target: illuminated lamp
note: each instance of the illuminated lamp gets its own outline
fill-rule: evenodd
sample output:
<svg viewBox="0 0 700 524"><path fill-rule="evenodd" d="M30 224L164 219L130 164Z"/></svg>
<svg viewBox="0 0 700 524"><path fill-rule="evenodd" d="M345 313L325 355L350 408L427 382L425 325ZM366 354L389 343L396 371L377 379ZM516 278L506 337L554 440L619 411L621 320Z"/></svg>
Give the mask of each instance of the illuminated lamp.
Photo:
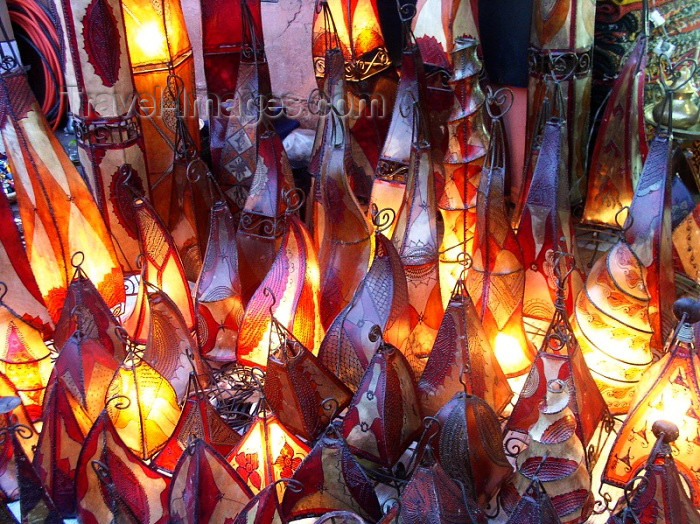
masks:
<svg viewBox="0 0 700 524"><path fill-rule="evenodd" d="M42 333L24 320L3 301L7 289L4 283L0 282L0 371L12 384L33 421L41 417L41 407L44 394L53 366L51 359L51 354L44 342Z"/></svg>
<svg viewBox="0 0 700 524"><path fill-rule="evenodd" d="M174 194L175 176L185 175L180 171L172 171L176 156L177 135L186 130L196 150L199 142L198 118L195 103L194 61L180 0L165 0L158 2L141 2L137 0L123 0L121 3L134 85L139 97L137 101L141 122L148 170L147 177L153 203L159 215L166 224L171 224L170 212L173 207L171 200Z"/></svg>
<svg viewBox="0 0 700 524"><path fill-rule="evenodd" d="M136 98L129 59L122 8L119 0L83 0L72 2L60 0L53 3L57 11L64 39L66 83L68 87L68 99L73 116L80 162L101 213L114 242L121 267L125 273L133 272L133 263L139 253L136 228L130 216L129 201L133 190L146 197L150 196L141 126L134 102ZM131 189L124 185L127 178Z"/></svg>
<svg viewBox="0 0 700 524"><path fill-rule="evenodd" d="M430 144L423 139L413 144L406 191L400 211L397 217L397 225L392 236L392 241L398 252L407 278L408 290L409 314L411 331L401 348L410 365L416 380L418 379L425 366L443 316L443 308L440 290L438 262L437 211L435 200L434 173L431 157Z"/></svg>
<svg viewBox="0 0 700 524"><path fill-rule="evenodd" d="M653 427L658 421L671 420L677 427L677 439L668 443L673 451L673 457L678 470L689 486L691 497L695 506L700 508L700 474L697 469L700 462L700 384L698 376L700 369L700 358L697 352L696 335L691 324L700 320L697 303L687 298L676 302L673 308L679 322L667 352L661 359L650 366L637 384L628 415L618 433L609 455L602 477L604 482L623 487L645 467L650 456Z"/></svg>
<svg viewBox="0 0 700 524"><path fill-rule="evenodd" d="M478 31L472 8L472 0L418 0L416 4L412 30L426 64L451 70L455 59L453 54L455 47L459 47L458 40L463 37L478 38Z"/></svg>
<svg viewBox="0 0 700 524"><path fill-rule="evenodd" d="M5 284L6 291L1 300L20 315L24 321L30 324L41 332L45 339L50 337L53 327L53 321L50 316L31 269L21 237L14 221L14 215L7 197L3 190L0 194L0 265L3 269L2 280Z"/></svg>
<svg viewBox="0 0 700 524"><path fill-rule="evenodd" d="M241 440L228 456L227 461L247 484L251 491L255 494L283 478L291 478L309 452L309 447L286 429L280 422L277 417L263 410L261 414L256 418ZM285 486L277 483L278 496L282 495Z"/></svg>
<svg viewBox="0 0 700 524"><path fill-rule="evenodd" d="M182 523L196 524L200 522L225 522L241 511L252 497L252 493L244 481L219 453L203 440L196 437L182 455L174 472L169 491L169 511L170 519Z"/></svg>
<svg viewBox="0 0 700 524"><path fill-rule="evenodd" d="M208 385L209 380L196 343L187 327L181 314L174 302L163 292L156 288L148 293L150 316L150 325L148 339L142 357L150 365L169 382L176 394L179 402L184 400L190 380L190 374L194 372L199 382L204 386Z"/></svg>
<svg viewBox="0 0 700 524"><path fill-rule="evenodd" d="M390 67L391 63L385 44L378 16L376 0L317 0L313 25L312 40L312 52L314 63L314 69L318 78L323 78L327 67L326 53L331 49L338 48L342 51L346 81L355 82L362 81Z"/></svg>
<svg viewBox="0 0 700 524"><path fill-rule="evenodd" d="M86 438L77 461L75 485L78 504L78 516L81 522L89 523L110 522L114 521L162 524L168 521L166 508L169 479L152 470L125 445L116 430L107 411L102 411Z"/></svg>
<svg viewBox="0 0 700 524"><path fill-rule="evenodd" d="M568 197L568 181L561 171L562 141L564 123L555 117L545 123L536 165L533 172L531 182L524 195L524 201L517 234L517 239L522 251L522 261L525 268L525 281L523 301L523 316L530 332L532 341L539 345L542 335L548 328L555 313L555 302L560 297L563 301L565 312L573 311L575 299L583 285L584 275L574 266L567 274L563 297L556 296L560 289L556 274L562 269L556 267L557 252L562 250L576 255L577 249Z"/></svg>
<svg viewBox="0 0 700 524"><path fill-rule="evenodd" d="M141 282L148 283L163 291L176 305L185 322L187 330L193 330L196 325L193 302L188 282L184 272L184 268L173 239L163 223L157 215L154 209L145 199L137 198L133 202L133 209L138 227L143 266ZM150 314L144 315L143 309L137 307L132 314L139 315L139 322ZM147 289L144 288L144 295L139 294L141 302L147 300ZM140 333L143 328L137 325L136 331Z"/></svg>
<svg viewBox="0 0 700 524"><path fill-rule="evenodd" d="M236 244L238 251L238 268L240 276L241 294L244 303L248 303L253 294L267 274L279 247L285 224L284 216L287 206L288 192L294 190L294 182L291 169L281 140L274 130L270 129L259 135L257 150L257 160L253 179L248 196L241 211L236 236Z"/></svg>
<svg viewBox="0 0 700 524"><path fill-rule="evenodd" d="M235 518L231 524L258 524L279 523L283 522L279 498L277 494L277 483L266 487L251 499ZM291 479L282 479L278 482L285 482L287 490L299 491L300 487L299 484Z"/></svg>
<svg viewBox="0 0 700 524"><path fill-rule="evenodd" d="M410 331L408 311L408 290L401 260L395 248L389 239L382 234L394 220L393 210L383 210L375 213L374 219L375 229L375 249L373 261L368 272L358 286L352 300L338 315L329 328L321 344L318 356L321 363L351 389L356 390L372 357L383 340L396 347L401 347ZM380 327L382 338L372 336L372 330L376 326Z"/></svg>
<svg viewBox="0 0 700 524"><path fill-rule="evenodd" d="M270 332L272 328L273 317L296 337L308 349L316 355L323 336L319 306L319 270L310 236L299 219L290 214L287 218L287 229L276 257L267 275L247 305L239 332L237 348L237 359L240 364L265 368L267 361Z"/></svg>
<svg viewBox="0 0 700 524"><path fill-rule="evenodd" d="M189 396L184 404L180 418L175 429L163 448L153 461L152 465L169 473L174 471L181 456L193 438L201 438L220 454L226 456L241 439L240 435L230 428L213 407L204 393L194 375L191 375Z"/></svg>
<svg viewBox="0 0 700 524"><path fill-rule="evenodd" d="M0 74L0 105L5 109L0 118L0 133L14 178L28 259L45 303L53 320L57 320L72 275L70 257L77 251L88 253L83 268L110 308L125 300L122 271L108 231L91 193L46 122L29 87L23 70L16 68Z"/></svg>
<svg viewBox="0 0 700 524"><path fill-rule="evenodd" d="M486 96L480 86L479 80L482 64L476 53L478 41L470 38L458 38L452 53L455 70L449 82L454 92L451 111L448 117L448 141L444 159L445 183L442 195L437 204L443 219L443 235L440 248L439 271L443 305L447 305L463 269L459 259L465 254L471 256L476 214L478 188L484 161L490 138L484 122Z"/></svg>
<svg viewBox="0 0 700 524"><path fill-rule="evenodd" d="M244 311L241 295L241 281L238 270L238 253L235 237L236 227L231 213L225 202L219 201L212 206L210 223L211 227L206 251L201 272L197 283L195 295L196 299L197 335L200 350L203 358L210 362L222 364L235 361L236 355L235 351L239 328Z"/></svg>
<svg viewBox="0 0 700 524"><path fill-rule="evenodd" d="M656 354L662 353L666 337L672 327L672 303L675 296L675 285L672 259L671 230L671 178L668 174L670 137L660 131L653 140L619 241L593 266L577 299L572 321L572 325L587 362L612 414L627 413L635 386Z"/></svg>
<svg viewBox="0 0 700 524"><path fill-rule="evenodd" d="M489 149L481 176L478 192L477 215L473 244L472 264L465 279L466 288L475 305L484 329L503 371L508 378L525 374L534 358L535 350L525 334L522 315L525 274L520 246L510 225L506 211L504 195L505 159L505 144L502 125L502 117L508 107L502 107L499 114L493 114L488 101L487 108L493 119ZM490 94L490 99L500 105L509 105L512 95L507 91L500 90Z"/></svg>
<svg viewBox="0 0 700 524"><path fill-rule="evenodd" d="M107 392L106 409L118 434L126 446L140 458L145 460L150 458L163 448L176 427L180 414L176 393L166 379L132 350L114 375Z"/></svg>
<svg viewBox="0 0 700 524"><path fill-rule="evenodd" d="M29 428L29 431L23 432L22 438L19 439L22 446L27 457L32 461L37 443L39 434L34 428L27 409L21 403L3 415L0 415L0 428L7 427L19 424L23 428ZM0 397L19 397L18 393L16 389L6 376L0 373ZM9 403L14 401L5 401Z"/></svg>
<svg viewBox="0 0 700 524"><path fill-rule="evenodd" d="M463 280L459 279L454 288L427 362L417 386L420 403L423 415L432 416L457 393L463 390L484 400L497 413L501 413L510 401L513 393L489 343L473 303L466 292Z"/></svg>
<svg viewBox="0 0 700 524"><path fill-rule="evenodd" d="M619 75L614 81L610 97L607 102L594 147L593 154L588 175L588 188L582 221L586 223L618 228L625 218L618 215L624 208L630 206L634 195L634 188L639 178L648 150L643 110L644 100L645 74L647 55L647 37L643 34L638 37L636 43L626 60Z"/></svg>

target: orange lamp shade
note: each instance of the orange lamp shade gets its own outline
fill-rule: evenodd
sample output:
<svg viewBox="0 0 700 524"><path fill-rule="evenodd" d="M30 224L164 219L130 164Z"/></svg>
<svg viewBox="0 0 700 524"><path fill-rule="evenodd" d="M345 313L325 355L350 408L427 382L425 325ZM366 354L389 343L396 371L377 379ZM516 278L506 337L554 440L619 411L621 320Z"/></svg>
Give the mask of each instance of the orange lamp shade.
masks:
<svg viewBox="0 0 700 524"><path fill-rule="evenodd" d="M645 467L654 439L652 427L656 421L663 420L672 421L678 428L678 438L670 443L676 467L688 484L694 505L700 508L700 431L700 360L696 345L697 337L689 324L682 322L668 352L657 362L650 366L638 383L630 407L629 414L619 432L611 450L603 475L603 481L622 487Z"/></svg>
<svg viewBox="0 0 700 524"><path fill-rule="evenodd" d="M163 524L168 521L167 511L164 511L169 483L169 479L151 469L125 445L115 428L107 412L103 411L96 421L86 438L77 463L75 484L78 503L78 516L81 522L96 524L130 517L142 523Z"/></svg>
<svg viewBox="0 0 700 524"><path fill-rule="evenodd" d="M470 0L418 0L416 7L416 14L412 23L412 30L422 54L426 57L426 63L451 70L451 54L459 37L478 37L477 27L472 10Z"/></svg>
<svg viewBox="0 0 700 524"><path fill-rule="evenodd" d="M394 246L380 231L380 226L375 231L375 250L373 262L368 272L359 285L351 302L338 315L329 328L319 350L319 359L324 366L338 377L349 388L356 390L370 361L381 343L381 339L397 347L401 347L410 331L410 325L408 305L408 290L401 260ZM371 331L377 325L384 336L378 337L371 336Z"/></svg>
<svg viewBox="0 0 700 524"><path fill-rule="evenodd" d="M188 282L184 272L184 268L173 239L151 205L146 200L138 198L134 200L133 205L139 232L139 239L145 267L143 274L143 280L163 291L174 302L183 318L188 330L193 330L195 326L194 306Z"/></svg>
<svg viewBox="0 0 700 524"><path fill-rule="evenodd" d="M109 233L91 193L46 122L31 92L24 71L0 75L0 105L7 108L0 123L0 130L17 191L19 211L23 226L28 258L38 286L53 320L57 320L72 274L70 258L77 250L87 254L83 268L109 306L113 307L125 299L122 273Z"/></svg>
<svg viewBox="0 0 700 524"><path fill-rule="evenodd" d="M466 389L467 393L485 400L496 413L500 413L510 401L513 393L497 360L484 331L473 303L466 292L461 279L453 291L428 360L417 386L422 412L425 416L432 416L457 393Z"/></svg>
<svg viewBox="0 0 700 524"><path fill-rule="evenodd" d="M131 339L134 343L144 345L147 340L150 323L150 307L147 298L147 283L145 278L146 274L146 264L141 263L141 273L138 281L136 297L133 308L122 321L122 325Z"/></svg>
<svg viewBox="0 0 700 524"><path fill-rule="evenodd" d="M208 385L208 379L205 373L205 369L196 343L186 326L183 318L174 302L163 292L156 289L148 294L151 323L146 347L143 353L143 359L149 363L173 387L179 402L183 401L188 387L191 373L195 373L202 385Z"/></svg>
<svg viewBox="0 0 700 524"><path fill-rule="evenodd" d="M6 292L0 299L17 313L22 319L41 331L45 338L50 337L53 324L34 276L21 238L14 221L14 216L5 192L0 192L0 265L3 269L2 281ZM0 291L3 289L0 283Z"/></svg>
<svg viewBox="0 0 700 524"><path fill-rule="evenodd" d="M145 361L132 354L120 367L111 381L107 394L107 410L116 430L126 446L139 457L144 460L150 458L162 448L176 427L180 414L176 393L167 380Z"/></svg>
<svg viewBox="0 0 700 524"><path fill-rule="evenodd" d="M238 269L238 253L235 238L235 225L230 210L224 202L219 201L211 208L211 227L202 269L196 286L197 337L202 356L207 360L218 363L234 362L236 358L235 351L239 328L244 312L241 295L241 282Z"/></svg>
<svg viewBox="0 0 700 524"><path fill-rule="evenodd" d="M485 331L502 369L508 378L525 374L535 356L534 347L525 335L522 314L525 278L521 248L507 218L504 195L505 158L504 154L501 121L497 118L492 128L492 137L489 154L492 160L482 172L478 191L477 218L473 243L472 265L465 280L466 288L478 311Z"/></svg>
<svg viewBox="0 0 700 524"><path fill-rule="evenodd" d="M297 217L287 216L288 228L279 251L267 275L249 302L242 321L239 333L237 351L238 363L264 368L267 362L270 332L272 328L272 316L289 331L306 347L316 355L323 336L319 307L319 270L309 234Z"/></svg>
<svg viewBox="0 0 700 524"><path fill-rule="evenodd" d="M322 78L326 67L325 57L328 50L337 47L341 48L346 65L346 76L349 81L360 81L380 72L390 66L390 62L380 24L375 0L324 0L319 3L315 13L312 37L312 51L316 76Z"/></svg>
<svg viewBox="0 0 700 524"><path fill-rule="evenodd" d="M409 170L409 179L401 209L397 217L397 225L392 237L392 241L399 254L407 277L409 309L411 332L401 348L409 363L417 380L425 366L443 316L443 308L440 290L438 263L437 210L435 200L434 175L429 142L414 143Z"/></svg>
<svg viewBox="0 0 700 524"><path fill-rule="evenodd" d="M141 120L151 197L159 216L168 224L175 181L170 171L175 157L174 147L178 127L176 109L179 105L187 130L194 141L195 149L199 142L199 130L195 104L196 91L195 84L194 60L180 0L165 0L154 3L135 0L121 1L135 91L140 94L137 105Z"/></svg>
<svg viewBox="0 0 700 524"><path fill-rule="evenodd" d="M53 367L50 350L45 345L41 332L23 320L4 304L0 301L0 367L0 371L13 385L32 419L37 421L41 416L41 408L45 390Z"/></svg>
<svg viewBox="0 0 700 524"><path fill-rule="evenodd" d="M648 150L643 113L646 59L647 61L646 39L642 34L627 59L614 83L612 93L607 103L595 144L589 172L588 188L583 217L584 222L617 228L623 223L625 216L618 216L625 206L630 206L633 198L634 188L641 174L643 162L647 155Z"/></svg>
<svg viewBox="0 0 700 524"><path fill-rule="evenodd" d="M169 497L169 509L170 519L182 523L196 524L200 522L226 522L241 511L252 497L252 493L244 481L217 451L203 440L197 438L188 447L187 452L183 453L171 481Z"/></svg>
<svg viewBox="0 0 700 524"><path fill-rule="evenodd" d="M18 423L30 429L25 438L19 438L26 455L30 461L34 459L34 450L36 447L38 439L38 433L32 429L33 427L29 412L22 403L6 414L9 417L17 417L13 419L4 419L7 421L14 420ZM16 389L6 376L0 373L0 397L20 397Z"/></svg>
<svg viewBox="0 0 700 524"><path fill-rule="evenodd" d="M283 478L291 478L309 451L309 447L282 426L276 416L265 414L256 419L238 444L227 458L228 462L235 470L238 475L245 481L252 492L256 494L266 487ZM280 497L285 487L278 484L278 494Z"/></svg>

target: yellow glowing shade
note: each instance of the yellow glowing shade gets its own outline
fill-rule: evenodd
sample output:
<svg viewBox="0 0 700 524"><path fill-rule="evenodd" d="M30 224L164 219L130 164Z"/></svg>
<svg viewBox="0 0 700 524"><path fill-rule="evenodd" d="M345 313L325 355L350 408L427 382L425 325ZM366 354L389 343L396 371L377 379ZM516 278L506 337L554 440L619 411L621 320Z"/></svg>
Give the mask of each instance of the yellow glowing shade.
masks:
<svg viewBox="0 0 700 524"><path fill-rule="evenodd" d="M526 353L523 351L517 338L503 332L499 332L495 338L494 350L497 360L504 369L527 369L531 363L531 361Z"/></svg>
<svg viewBox="0 0 700 524"><path fill-rule="evenodd" d="M139 50L145 59L152 60L167 54L167 42L161 26L156 21L152 21L140 25L134 35L134 40Z"/></svg>
<svg viewBox="0 0 700 524"><path fill-rule="evenodd" d="M107 393L107 410L118 433L126 445L142 459L148 459L163 447L174 430L180 415L180 410L175 392L165 378L144 361L132 356L122 365L113 378Z"/></svg>

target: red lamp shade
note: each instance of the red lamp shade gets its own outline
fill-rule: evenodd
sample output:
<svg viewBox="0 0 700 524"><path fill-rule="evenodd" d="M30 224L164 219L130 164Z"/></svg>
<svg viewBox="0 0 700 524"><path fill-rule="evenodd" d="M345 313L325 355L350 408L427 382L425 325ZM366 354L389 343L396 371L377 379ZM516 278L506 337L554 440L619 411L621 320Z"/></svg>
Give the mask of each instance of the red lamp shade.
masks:
<svg viewBox="0 0 700 524"><path fill-rule="evenodd" d="M239 333L237 351L238 363L265 368L269 349L269 335L272 328L272 316L304 345L314 353L318 352L323 332L320 319L319 302L319 271L310 237L302 223L295 216L287 216L288 227L277 255L267 275L249 302L242 321Z"/></svg>
<svg viewBox="0 0 700 524"><path fill-rule="evenodd" d="M375 522L381 517L381 511L373 483L369 479L356 459L351 453L345 441L334 426L319 440L295 473L293 479L299 482L302 486L300 490L286 489L282 503L283 516L290 520L303 517L320 516L329 511L346 511L355 512L363 518Z"/></svg>
<svg viewBox="0 0 700 524"><path fill-rule="evenodd" d="M343 421L342 432L349 448L354 454L376 464L390 468L397 462L406 449L422 430L420 409L410 367L402 353L395 348L384 343L379 348L372 359L354 396Z"/></svg>
<svg viewBox="0 0 700 524"><path fill-rule="evenodd" d="M88 434L79 456L76 471L76 491L78 502L78 514L80 521L89 524L95 524L117 520L121 517L127 522L132 521L153 524L161 524L168 522L167 505L167 494L169 479L154 471L143 463L126 445L121 439L112 422L107 411L103 411Z"/></svg>
<svg viewBox="0 0 700 524"><path fill-rule="evenodd" d="M188 447L179 460L170 485L169 502L170 519L183 523L196 524L202 522L223 522L239 513L252 497L252 493L245 483L220 454L203 440L196 438Z"/></svg>
<svg viewBox="0 0 700 524"><path fill-rule="evenodd" d="M196 292L197 336L202 356L209 361L219 363L233 362L237 359L235 351L239 328L244 312L241 295L241 282L238 270L238 254L235 239L235 225L230 210L224 202L219 201L211 208L211 230L202 269L197 283Z"/></svg>

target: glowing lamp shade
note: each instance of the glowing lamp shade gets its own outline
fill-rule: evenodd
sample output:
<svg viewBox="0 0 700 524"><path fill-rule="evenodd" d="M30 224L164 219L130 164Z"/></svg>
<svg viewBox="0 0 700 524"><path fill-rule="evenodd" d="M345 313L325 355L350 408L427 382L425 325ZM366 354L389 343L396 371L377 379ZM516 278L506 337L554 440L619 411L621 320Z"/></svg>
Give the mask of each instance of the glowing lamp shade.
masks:
<svg viewBox="0 0 700 524"><path fill-rule="evenodd" d="M290 433L273 415L265 414L257 418L238 444L227 458L229 463L246 483L254 494L282 478L291 478L309 451L309 447ZM282 494L284 486L278 484L278 496Z"/></svg>
<svg viewBox="0 0 700 524"><path fill-rule="evenodd" d="M166 523L167 517L163 502L166 497L169 479L149 467L126 446L117 432L107 412L103 411L96 421L86 438L78 460L76 471L76 492L78 503L78 515L81 522L91 523L119 521L121 516L126 522L130 518L142 523L157 524Z"/></svg>
<svg viewBox="0 0 700 524"><path fill-rule="evenodd" d="M32 419L37 420L41 415L41 407L44 394L53 366L50 352L43 340L42 334L35 328L16 315L10 308L0 301L0 373L4 374L13 385Z"/></svg>
<svg viewBox="0 0 700 524"><path fill-rule="evenodd" d="M321 78L324 76L326 51L338 46L342 51L345 63L346 76L349 81L360 81L376 74L389 67L390 61L385 45L375 0L321 0L317 5L313 26L312 43L312 50L316 75Z"/></svg>
<svg viewBox="0 0 700 524"><path fill-rule="evenodd" d="M111 381L107 394L107 410L116 430L127 447L142 459L148 459L162 448L176 427L180 414L176 393L166 379L145 361L132 354L120 367Z"/></svg>
<svg viewBox="0 0 700 524"><path fill-rule="evenodd" d="M238 363L264 368L267 362L272 316L314 354L317 354L323 334L320 318L319 303L319 271L310 237L302 223L295 216L288 216L288 227L277 255L267 275L249 302L240 327L237 349Z"/></svg>
<svg viewBox="0 0 700 524"><path fill-rule="evenodd" d="M700 473L697 468L700 463L700 361L696 345L697 337L689 323L682 322L667 354L647 369L637 385L628 416L619 432L611 450L603 475L603 481L622 487L645 467L651 448L649 443L653 441L652 427L656 421L672 421L678 428L678 438L671 445L676 466L688 484L694 505L700 508Z"/></svg>

